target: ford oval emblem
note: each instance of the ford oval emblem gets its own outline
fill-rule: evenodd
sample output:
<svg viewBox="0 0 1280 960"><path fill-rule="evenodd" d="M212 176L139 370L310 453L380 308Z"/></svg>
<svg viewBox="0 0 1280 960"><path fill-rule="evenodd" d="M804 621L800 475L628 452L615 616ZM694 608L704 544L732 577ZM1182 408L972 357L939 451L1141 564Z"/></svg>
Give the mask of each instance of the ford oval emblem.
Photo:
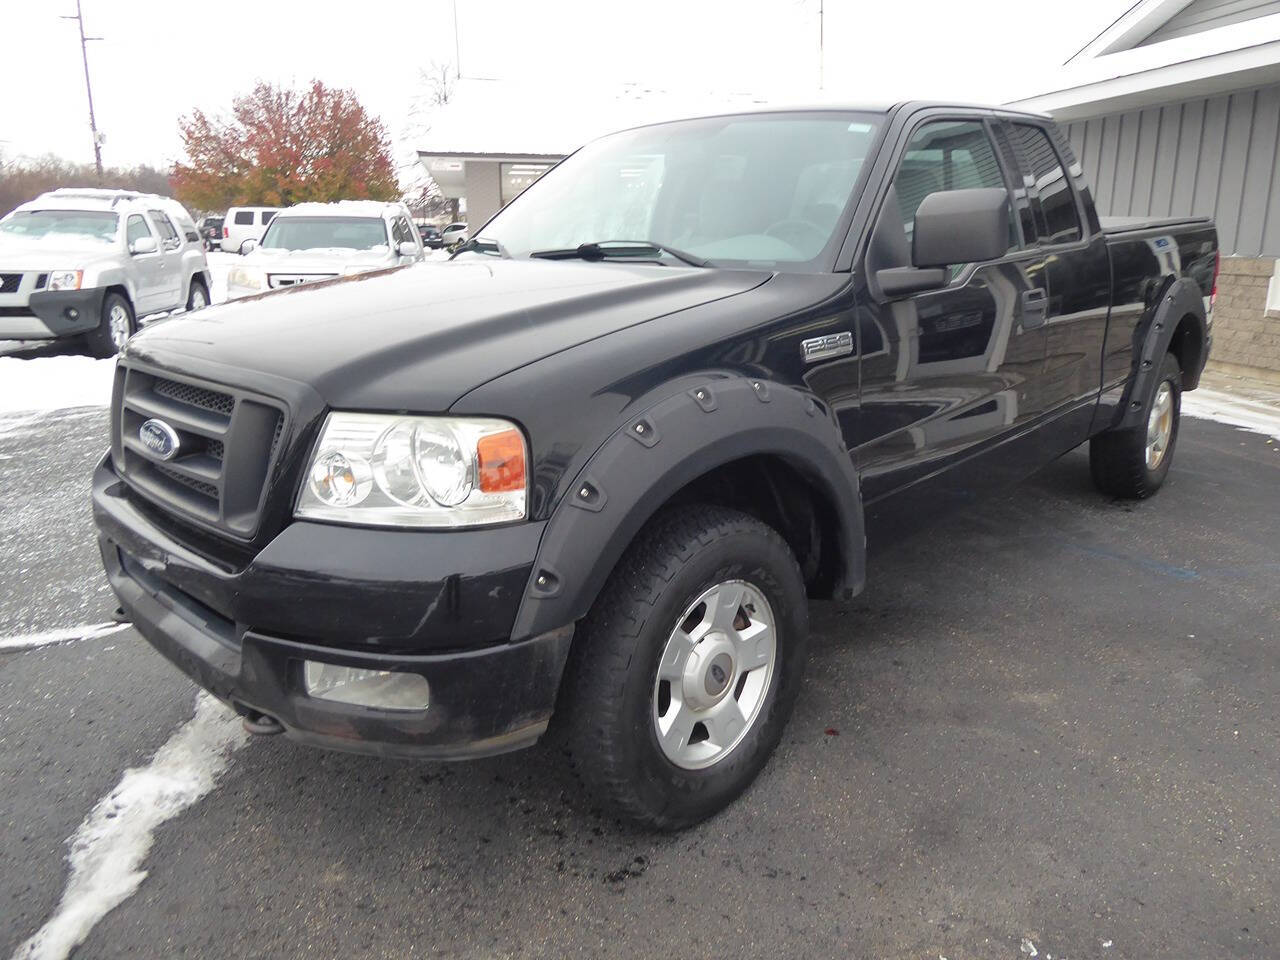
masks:
<svg viewBox="0 0 1280 960"><path fill-rule="evenodd" d="M139 429L139 439L150 455L161 461L171 460L177 453L180 445L180 439L176 431L168 424L161 420L152 418L142 423Z"/></svg>

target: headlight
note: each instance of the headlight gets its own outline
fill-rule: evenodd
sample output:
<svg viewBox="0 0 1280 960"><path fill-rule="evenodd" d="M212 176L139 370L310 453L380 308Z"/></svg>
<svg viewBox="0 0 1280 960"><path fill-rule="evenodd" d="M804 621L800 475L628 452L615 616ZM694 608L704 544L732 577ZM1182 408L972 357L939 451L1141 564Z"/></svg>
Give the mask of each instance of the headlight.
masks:
<svg viewBox="0 0 1280 960"><path fill-rule="evenodd" d="M504 523L525 519L527 498L527 452L523 433L509 421L488 418L404 416L337 412L329 414L299 495L296 517L362 525L443 528Z"/></svg>
<svg viewBox="0 0 1280 960"><path fill-rule="evenodd" d="M51 291L78 290L81 286L83 271L77 270L61 270L50 272L48 280L47 289Z"/></svg>
<svg viewBox="0 0 1280 960"><path fill-rule="evenodd" d="M233 267L228 273L228 285L249 289L258 290L263 288L262 279L258 272L239 267Z"/></svg>

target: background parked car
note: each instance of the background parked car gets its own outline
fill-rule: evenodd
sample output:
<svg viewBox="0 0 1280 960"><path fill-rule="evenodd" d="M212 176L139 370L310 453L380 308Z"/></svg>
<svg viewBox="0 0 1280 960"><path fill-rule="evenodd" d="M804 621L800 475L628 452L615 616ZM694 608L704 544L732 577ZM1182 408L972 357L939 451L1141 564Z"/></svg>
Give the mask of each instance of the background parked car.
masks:
<svg viewBox="0 0 1280 960"><path fill-rule="evenodd" d="M440 249L446 244L439 228L433 225L427 224L418 224L419 233L425 246L431 249Z"/></svg>
<svg viewBox="0 0 1280 960"><path fill-rule="evenodd" d="M205 250L221 250L224 216L205 216L198 222L198 231L204 243Z"/></svg>
<svg viewBox="0 0 1280 960"><path fill-rule="evenodd" d="M240 252L245 241L251 239L260 240L272 219L282 208L274 207L231 207L227 212L223 223L221 248L228 252Z"/></svg>
<svg viewBox="0 0 1280 960"><path fill-rule="evenodd" d="M426 254L404 204L369 201L344 201L330 204L304 203L282 210L267 228L261 241L246 241L244 257L228 273L228 298L236 298L280 288L422 261Z"/></svg>
<svg viewBox="0 0 1280 960"><path fill-rule="evenodd" d="M442 234L442 246L449 247L463 243L468 239L468 225L463 222L456 222L450 224L443 229Z"/></svg>
<svg viewBox="0 0 1280 960"><path fill-rule="evenodd" d="M65 188L48 192L18 207L0 221L0 339L48 340L83 336L88 352L104 358L120 351L144 315L183 308L200 309L209 303L209 273L200 235L188 212L176 201L155 195L93 188Z"/></svg>

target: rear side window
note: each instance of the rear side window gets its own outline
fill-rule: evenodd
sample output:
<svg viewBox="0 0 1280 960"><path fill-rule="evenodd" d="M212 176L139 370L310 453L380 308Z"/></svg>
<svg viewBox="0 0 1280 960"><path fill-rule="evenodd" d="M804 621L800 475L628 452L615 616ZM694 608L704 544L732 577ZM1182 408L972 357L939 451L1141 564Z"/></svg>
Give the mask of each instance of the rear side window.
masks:
<svg viewBox="0 0 1280 960"><path fill-rule="evenodd" d="M261 222L264 226L269 224L275 215L276 211L263 211L261 214Z"/></svg>
<svg viewBox="0 0 1280 960"><path fill-rule="evenodd" d="M237 211L234 216L233 224L240 225L253 225L253 211Z"/></svg>
<svg viewBox="0 0 1280 960"><path fill-rule="evenodd" d="M1074 195L1067 175L1045 131L1038 126L1016 123L1011 125L1012 135L1019 150L1025 169L1034 177L1044 221L1040 238L1046 243L1063 243L1079 240L1082 234Z"/></svg>

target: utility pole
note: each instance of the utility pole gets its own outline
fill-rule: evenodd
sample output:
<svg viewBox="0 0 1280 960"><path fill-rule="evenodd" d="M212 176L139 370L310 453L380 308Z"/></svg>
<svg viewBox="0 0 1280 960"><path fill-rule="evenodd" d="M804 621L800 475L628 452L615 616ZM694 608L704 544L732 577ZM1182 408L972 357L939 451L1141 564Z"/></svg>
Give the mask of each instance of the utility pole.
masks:
<svg viewBox="0 0 1280 960"><path fill-rule="evenodd" d="M457 0L453 0L452 6L453 20L453 25L455 37L455 79L460 79L461 75L460 62L460 47L457 8Z"/></svg>
<svg viewBox="0 0 1280 960"><path fill-rule="evenodd" d="M61 16L62 19L76 20L78 24L81 45L88 102L90 125L93 141L97 179L100 185L103 179L103 167L101 153L102 137L97 130L94 110L87 55L87 41L103 39L99 37L86 37L85 32L80 0L76 0L77 6L77 12L75 16Z"/></svg>
<svg viewBox="0 0 1280 960"><path fill-rule="evenodd" d="M819 0L819 90L824 90L824 0Z"/></svg>

